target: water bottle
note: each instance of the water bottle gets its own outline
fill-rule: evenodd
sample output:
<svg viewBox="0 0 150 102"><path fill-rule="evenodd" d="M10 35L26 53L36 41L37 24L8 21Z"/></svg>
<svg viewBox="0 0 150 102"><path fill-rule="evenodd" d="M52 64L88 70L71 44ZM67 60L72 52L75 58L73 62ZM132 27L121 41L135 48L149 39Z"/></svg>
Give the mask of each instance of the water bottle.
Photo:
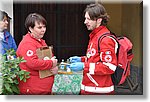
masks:
<svg viewBox="0 0 150 102"><path fill-rule="evenodd" d="M64 64L64 60L63 58L60 64L60 69L64 70L65 65Z"/></svg>

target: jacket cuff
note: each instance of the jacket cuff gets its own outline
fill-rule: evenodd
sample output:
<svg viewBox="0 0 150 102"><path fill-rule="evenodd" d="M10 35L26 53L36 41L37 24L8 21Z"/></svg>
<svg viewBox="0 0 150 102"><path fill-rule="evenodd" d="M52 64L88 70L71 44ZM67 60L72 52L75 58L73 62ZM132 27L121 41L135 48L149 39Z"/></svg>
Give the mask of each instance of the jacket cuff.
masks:
<svg viewBox="0 0 150 102"><path fill-rule="evenodd" d="M84 63L84 72L88 73L89 71L89 63Z"/></svg>
<svg viewBox="0 0 150 102"><path fill-rule="evenodd" d="M87 57L85 56L81 56L81 62L87 62Z"/></svg>

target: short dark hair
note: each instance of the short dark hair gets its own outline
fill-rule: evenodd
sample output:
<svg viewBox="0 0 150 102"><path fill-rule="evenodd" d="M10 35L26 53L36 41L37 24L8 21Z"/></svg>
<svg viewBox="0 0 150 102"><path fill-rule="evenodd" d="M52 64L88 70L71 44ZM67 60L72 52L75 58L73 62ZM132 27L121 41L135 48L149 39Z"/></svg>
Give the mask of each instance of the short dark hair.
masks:
<svg viewBox="0 0 150 102"><path fill-rule="evenodd" d="M102 18L102 22L101 25L107 25L108 19L109 19L109 15L107 14L106 10L103 5L102 5L98 3L93 3L95 4L91 4L87 5L85 10L84 11L84 15L87 11L89 15L91 19L91 20L95 20L99 18Z"/></svg>
<svg viewBox="0 0 150 102"><path fill-rule="evenodd" d="M0 9L0 21L2 21L3 20L5 16L9 19L11 19L11 17L9 17L7 13L5 11L1 11Z"/></svg>
<svg viewBox="0 0 150 102"><path fill-rule="evenodd" d="M25 21L25 25L26 29L30 32L29 27L34 28L35 24L35 22L39 23L43 23L45 26L47 23L47 22L44 17L37 13L32 13L28 15Z"/></svg>

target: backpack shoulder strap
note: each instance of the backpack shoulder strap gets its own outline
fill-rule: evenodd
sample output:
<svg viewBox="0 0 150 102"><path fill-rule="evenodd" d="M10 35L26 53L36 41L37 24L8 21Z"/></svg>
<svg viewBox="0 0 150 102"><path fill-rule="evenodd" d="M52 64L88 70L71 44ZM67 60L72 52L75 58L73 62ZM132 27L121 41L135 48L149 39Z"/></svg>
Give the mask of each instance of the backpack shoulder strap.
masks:
<svg viewBox="0 0 150 102"><path fill-rule="evenodd" d="M99 44L101 40L105 37L109 36L113 38L114 40L115 38L115 42L116 41L118 45L117 51L116 54L118 59L118 53L119 55L118 51L119 52L120 45L116 35L114 34L116 33L109 32L111 33L106 32L108 33L105 33L98 38L98 52L100 55L100 45Z"/></svg>
<svg viewBox="0 0 150 102"><path fill-rule="evenodd" d="M99 43L104 37L112 35L111 33L107 32L105 33L98 38L98 52L100 55L100 48Z"/></svg>

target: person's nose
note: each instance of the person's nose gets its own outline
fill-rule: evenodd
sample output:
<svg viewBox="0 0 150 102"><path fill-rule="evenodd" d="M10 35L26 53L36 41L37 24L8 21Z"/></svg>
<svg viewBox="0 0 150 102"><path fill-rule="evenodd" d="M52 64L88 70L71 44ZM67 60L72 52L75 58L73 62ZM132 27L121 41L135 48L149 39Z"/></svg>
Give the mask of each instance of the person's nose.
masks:
<svg viewBox="0 0 150 102"><path fill-rule="evenodd" d="M84 24L87 24L87 19L85 19Z"/></svg>
<svg viewBox="0 0 150 102"><path fill-rule="evenodd" d="M85 19L84 24L86 24L86 20Z"/></svg>
<svg viewBox="0 0 150 102"><path fill-rule="evenodd" d="M42 32L45 32L46 31L46 27L42 27Z"/></svg>
<svg viewBox="0 0 150 102"><path fill-rule="evenodd" d="M8 24L8 21L6 20L5 19L5 23Z"/></svg>

